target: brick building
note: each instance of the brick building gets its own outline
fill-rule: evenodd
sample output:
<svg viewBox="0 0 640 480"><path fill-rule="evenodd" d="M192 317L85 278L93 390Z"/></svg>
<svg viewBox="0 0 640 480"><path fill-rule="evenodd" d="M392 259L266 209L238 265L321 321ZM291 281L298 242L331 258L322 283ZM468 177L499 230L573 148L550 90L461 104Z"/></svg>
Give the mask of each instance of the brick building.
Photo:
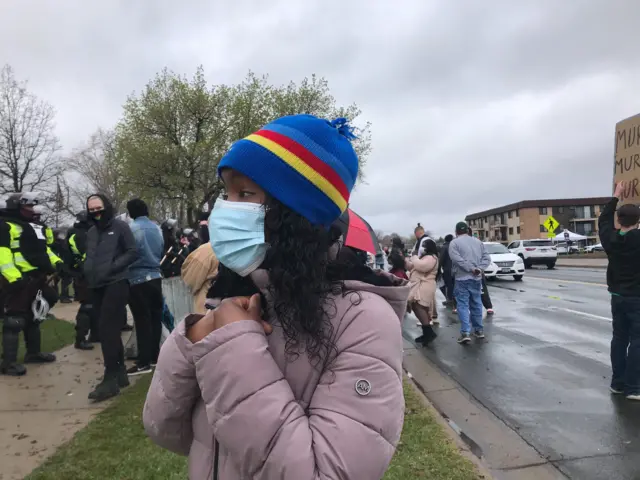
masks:
<svg viewBox="0 0 640 480"><path fill-rule="evenodd" d="M588 237L588 244L598 243L598 234L597 219L603 207L609 201L610 197L586 198L535 200L527 200L504 206L468 215L466 220L474 231L478 233L479 239L487 241L496 241L505 243L520 239L547 238L547 231L542 224L551 215L561 224L555 232L560 233L565 227L571 231Z"/></svg>

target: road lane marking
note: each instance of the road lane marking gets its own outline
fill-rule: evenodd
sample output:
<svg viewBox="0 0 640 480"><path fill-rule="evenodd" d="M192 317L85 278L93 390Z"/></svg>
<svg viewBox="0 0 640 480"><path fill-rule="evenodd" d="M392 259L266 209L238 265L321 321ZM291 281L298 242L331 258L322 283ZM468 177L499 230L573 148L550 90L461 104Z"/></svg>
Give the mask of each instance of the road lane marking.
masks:
<svg viewBox="0 0 640 480"><path fill-rule="evenodd" d="M546 277L527 276L526 279L534 279L547 281L551 281L559 283L568 283L586 285L590 286L594 286L607 287L606 284L597 283L593 282L589 282L570 280L555 279Z"/></svg>
<svg viewBox="0 0 640 480"><path fill-rule="evenodd" d="M610 318L597 315L586 312L560 307L549 307L549 309L554 310L559 310L570 313L584 316L595 319L602 320L609 322L612 322L612 319Z"/></svg>

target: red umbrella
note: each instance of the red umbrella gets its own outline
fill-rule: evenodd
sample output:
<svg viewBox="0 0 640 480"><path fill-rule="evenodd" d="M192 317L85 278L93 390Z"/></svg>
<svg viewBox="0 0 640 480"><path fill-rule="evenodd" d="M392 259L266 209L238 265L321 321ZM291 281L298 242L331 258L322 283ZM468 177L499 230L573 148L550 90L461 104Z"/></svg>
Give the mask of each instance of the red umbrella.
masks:
<svg viewBox="0 0 640 480"><path fill-rule="evenodd" d="M361 217L350 209L347 209L335 223L341 230L345 238L345 245L371 253L375 255L382 254L382 251L379 242L375 233L369 224Z"/></svg>

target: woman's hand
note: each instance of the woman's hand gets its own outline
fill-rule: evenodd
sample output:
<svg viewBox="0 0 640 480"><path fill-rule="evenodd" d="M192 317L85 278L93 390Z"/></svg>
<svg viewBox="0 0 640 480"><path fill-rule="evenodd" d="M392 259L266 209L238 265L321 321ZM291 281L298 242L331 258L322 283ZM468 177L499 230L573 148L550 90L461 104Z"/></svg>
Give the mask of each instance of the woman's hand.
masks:
<svg viewBox="0 0 640 480"><path fill-rule="evenodd" d="M259 293L249 297L236 297L223 300L217 308L208 312L205 316L189 329L187 333L187 337L193 344L205 338L210 333L229 324L239 321L246 320L253 320L261 324L264 330L267 335L272 332L272 326L261 318L261 301Z"/></svg>

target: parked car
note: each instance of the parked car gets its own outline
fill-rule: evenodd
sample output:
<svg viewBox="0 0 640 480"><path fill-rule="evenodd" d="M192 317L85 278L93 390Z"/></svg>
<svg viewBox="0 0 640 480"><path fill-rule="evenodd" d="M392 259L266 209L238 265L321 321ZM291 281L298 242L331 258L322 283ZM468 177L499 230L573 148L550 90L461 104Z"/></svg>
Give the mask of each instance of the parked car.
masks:
<svg viewBox="0 0 640 480"><path fill-rule="evenodd" d="M601 244L599 242L599 244L587 246L585 249L586 253L603 252L604 250Z"/></svg>
<svg viewBox="0 0 640 480"><path fill-rule="evenodd" d="M523 278L525 271L525 265L523 259L519 256L511 252L503 245L499 243L489 242L483 243L491 257L491 264L484 272L486 278L491 279L501 277L513 276L514 280L519 281Z"/></svg>
<svg viewBox="0 0 640 480"><path fill-rule="evenodd" d="M529 268L533 265L545 265L550 269L554 269L557 259L558 251L551 240L539 239L533 239L531 240L518 240L510 243L507 248L511 252L521 257L524 262L525 268Z"/></svg>
<svg viewBox="0 0 640 480"><path fill-rule="evenodd" d="M577 245L573 243L568 249L566 242L560 242L555 244L558 254L576 254L581 252L581 248Z"/></svg>

